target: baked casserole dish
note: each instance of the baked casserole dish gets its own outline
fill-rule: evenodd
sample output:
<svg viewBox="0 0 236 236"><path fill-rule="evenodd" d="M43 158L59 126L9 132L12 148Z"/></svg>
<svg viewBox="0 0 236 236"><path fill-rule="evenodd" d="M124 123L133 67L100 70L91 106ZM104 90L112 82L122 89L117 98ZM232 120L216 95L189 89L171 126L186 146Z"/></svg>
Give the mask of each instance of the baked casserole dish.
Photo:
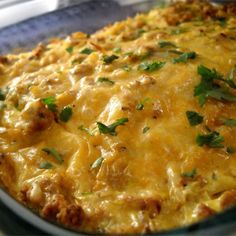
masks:
<svg viewBox="0 0 236 236"><path fill-rule="evenodd" d="M40 44L30 52L0 56L0 75L1 79L0 102L0 179L2 187L17 200L43 217L80 232L118 234L126 234L154 232L171 229L194 223L236 205L236 5L213 5L205 1L185 1L171 4L108 26L91 35L77 32L64 39L52 39L48 45Z"/></svg>

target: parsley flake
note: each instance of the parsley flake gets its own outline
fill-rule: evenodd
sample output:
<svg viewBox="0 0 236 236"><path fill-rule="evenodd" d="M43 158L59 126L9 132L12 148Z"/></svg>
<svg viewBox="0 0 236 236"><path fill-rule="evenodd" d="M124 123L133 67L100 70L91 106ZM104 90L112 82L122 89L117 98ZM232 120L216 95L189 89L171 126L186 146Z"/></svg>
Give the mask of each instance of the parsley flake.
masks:
<svg viewBox="0 0 236 236"><path fill-rule="evenodd" d="M48 147L44 148L41 150L47 153L47 154L53 156L61 165L64 161L59 153L53 148L46 148Z"/></svg>
<svg viewBox="0 0 236 236"><path fill-rule="evenodd" d="M161 68L165 65L166 62L155 62L147 63L149 62L144 62L142 63L138 66L139 71L140 70L146 71L151 72L152 72Z"/></svg>
<svg viewBox="0 0 236 236"><path fill-rule="evenodd" d="M121 52L121 48L119 47L117 47L112 50L116 53L120 53Z"/></svg>
<svg viewBox="0 0 236 236"><path fill-rule="evenodd" d="M235 80L236 76L236 65L234 65L234 66L231 70L228 77L225 82L232 88L236 89L236 84Z"/></svg>
<svg viewBox="0 0 236 236"><path fill-rule="evenodd" d="M194 88L194 96L198 96L198 100L201 107L202 106L204 105L208 98L213 98L217 100L235 102L236 100L236 96L235 96L229 92L227 88L221 88L219 84L215 83L215 80L220 80L225 82L222 75L218 73L215 69L210 69L202 65L199 65L197 70L199 75L201 76L201 80L199 84Z"/></svg>
<svg viewBox="0 0 236 236"><path fill-rule="evenodd" d="M131 71L131 67L127 65L124 65L122 68L123 70L128 72Z"/></svg>
<svg viewBox="0 0 236 236"><path fill-rule="evenodd" d="M45 161L47 162L44 162L40 163L39 168L42 169L52 169L53 167L53 165L49 162Z"/></svg>
<svg viewBox="0 0 236 236"><path fill-rule="evenodd" d="M158 43L160 48L169 47L176 47L175 44L171 43L173 42L165 41L161 41Z"/></svg>
<svg viewBox="0 0 236 236"><path fill-rule="evenodd" d="M195 167L193 170L189 172L185 172L182 174L181 175L182 177L193 178L197 175L197 170Z"/></svg>
<svg viewBox="0 0 236 236"><path fill-rule="evenodd" d="M151 99L150 98L146 98L144 99L139 103L136 105L136 110L143 110L144 108L145 103L149 102Z"/></svg>
<svg viewBox="0 0 236 236"><path fill-rule="evenodd" d="M0 101L4 101L6 96L3 90L1 88L0 90Z"/></svg>
<svg viewBox="0 0 236 236"><path fill-rule="evenodd" d="M151 128L147 126L143 128L142 133L144 134Z"/></svg>
<svg viewBox="0 0 236 236"><path fill-rule="evenodd" d="M81 54L85 54L88 55L92 53L93 52L95 51L89 48L85 48L81 51L80 52Z"/></svg>
<svg viewBox="0 0 236 236"><path fill-rule="evenodd" d="M96 160L95 161L91 166L91 169L95 169L99 167L100 167L104 160L104 158L102 157L100 157Z"/></svg>
<svg viewBox="0 0 236 236"><path fill-rule="evenodd" d="M69 122L67 121L71 118L73 111L72 113L72 108L68 106L66 107L64 107L62 111L61 111L59 115L59 119L63 122Z"/></svg>
<svg viewBox="0 0 236 236"><path fill-rule="evenodd" d="M175 28L177 29L173 29L171 32L172 35L176 35L181 34L187 32L187 29L183 28Z"/></svg>
<svg viewBox="0 0 236 236"><path fill-rule="evenodd" d="M97 81L97 82L104 83L104 82L109 84L112 85L115 83L115 82L106 77L99 77Z"/></svg>
<svg viewBox="0 0 236 236"><path fill-rule="evenodd" d="M187 117L190 125L193 126L195 126L202 123L203 121L203 116L199 115L197 112L193 111L187 111L186 114Z"/></svg>
<svg viewBox="0 0 236 236"><path fill-rule="evenodd" d="M205 135L203 134L198 134L197 138L196 136L196 141L199 147L205 145L211 148L222 148L225 146L222 144L224 141L224 137L222 136L217 132L214 131L210 133Z"/></svg>
<svg viewBox="0 0 236 236"><path fill-rule="evenodd" d="M221 118L223 119L219 119L224 123L224 125L231 127L236 126L236 119L229 118L227 119Z"/></svg>
<svg viewBox="0 0 236 236"><path fill-rule="evenodd" d="M228 154L232 154L236 152L236 149L234 147L230 146L229 147L228 146L226 150Z"/></svg>
<svg viewBox="0 0 236 236"><path fill-rule="evenodd" d="M71 46L67 48L66 47L66 51L70 54L74 53L73 52L73 47Z"/></svg>
<svg viewBox="0 0 236 236"><path fill-rule="evenodd" d="M50 96L46 98L43 98L42 100L43 104L45 104L49 110L53 112L57 112L57 105L55 104L56 100L55 97L51 96Z"/></svg>
<svg viewBox="0 0 236 236"><path fill-rule="evenodd" d="M115 60L119 58L118 56L113 54L113 55L110 56L106 55L103 56L103 60L104 64L110 64Z"/></svg>
<svg viewBox="0 0 236 236"><path fill-rule="evenodd" d="M195 52L189 52L181 54L178 58L174 58L172 61L174 64L179 63L186 63L188 59L195 59L197 55Z"/></svg>
<svg viewBox="0 0 236 236"><path fill-rule="evenodd" d="M115 120L117 121L107 126L100 122L97 122L97 125L100 133L103 134L101 133L105 134L109 134L113 136L116 136L117 134L116 130L115 130L117 126L124 125L127 121L128 123L128 118L122 118L117 120Z"/></svg>
<svg viewBox="0 0 236 236"><path fill-rule="evenodd" d="M83 126L85 125L80 125L78 128L79 130L87 132L90 136L94 136L93 135L95 129L93 129L91 130L85 127Z"/></svg>

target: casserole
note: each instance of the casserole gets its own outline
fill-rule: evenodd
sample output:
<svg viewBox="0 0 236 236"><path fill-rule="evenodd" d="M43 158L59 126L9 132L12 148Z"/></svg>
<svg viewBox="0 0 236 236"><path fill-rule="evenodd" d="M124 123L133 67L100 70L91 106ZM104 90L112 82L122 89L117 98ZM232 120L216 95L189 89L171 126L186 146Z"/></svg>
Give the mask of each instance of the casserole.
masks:
<svg viewBox="0 0 236 236"><path fill-rule="evenodd" d="M193 51L186 51L186 48L184 47L184 45L181 45L181 40L185 40L185 43L188 42L188 38L174 36L172 38L174 42L160 40L158 41L158 48L175 47L181 48L184 52L175 49L168 49L168 53L173 53L178 55L178 57L176 56L175 58L174 55L167 55L165 54L167 52L164 50L164 52L159 49L162 53L161 55L157 55L163 59L167 60L168 59L168 64L165 65L166 62L162 61L150 64L151 62L149 61L140 62L140 58L137 59L137 55L132 55L132 51L131 54L128 54L124 56L127 56L132 61L131 65L135 67L135 73L138 71L145 71L141 74L142 76L140 77L141 81L137 81L137 83L134 81L135 83L128 84L130 87L132 92L132 88L135 88L131 86L138 86L141 83L141 86L144 83L144 86L154 85L155 84L155 80L153 80L153 73L152 76L148 72L153 72L154 70L158 70L158 74L154 74L154 77L158 77L162 75L159 75L159 70L160 69L160 73L163 66L163 72L165 68L164 66L171 66L172 69L174 66L180 71L177 72L180 73L181 68L188 67L188 70L191 70L192 62L193 64L199 62L200 59L200 63L203 57L203 54L199 48L195 48L195 50ZM122 109L124 114L128 115L129 109L132 109L132 107L134 107L133 112L135 112L135 116L139 115L139 110L141 112L144 110L145 112L147 112L146 115L150 114L148 112L151 112L150 115L153 112L153 119L157 119L163 112L166 116L167 114L163 107L165 107L164 100L170 99L169 95L165 99L158 98L153 93L151 97L155 97L150 100L154 99L155 102L149 101L149 99L142 100L142 97L139 98L140 101L138 99L137 95L133 94L134 97L136 97L135 100L133 100L134 106L132 105L132 100L130 96L128 96L131 103L131 105L128 102L127 109ZM169 177L169 180L167 180L166 184L170 184L170 186L173 184L174 188L171 191L177 191L179 187L176 185L177 183L171 181L175 181L176 179L180 179L180 175L181 177L184 177L184 182L187 181L186 183L183 183L183 185L190 186L190 188L193 181L193 184L196 184L194 182L199 182L199 177L201 177L206 170L200 164L197 164L201 166L198 166L197 168L195 166L189 166L189 170L186 171L185 170L180 170L179 172L178 170L175 169L176 165L173 162L170 162L172 164L169 166L169 163L167 167L167 173ZM136 196L131 196L131 199L129 195L127 199L127 196L120 194L119 196L117 195L118 199L120 198L121 203L127 202L128 201L128 206L134 207L134 209L138 206L136 204L141 204L141 207L145 208L148 207L148 209L146 209L149 212L149 210L153 213L150 213L156 215L159 214L159 211L163 211L163 206L159 206L160 202L164 201L162 200L163 197L165 199L165 194L157 197L158 200L154 201L150 198L147 198L147 201L145 199L144 202L142 203L142 199L141 202L140 201L135 202ZM201 143L199 139L197 144L199 144L199 146L202 146L203 144L208 145L208 148L211 147L212 148L213 146L209 146L209 145L218 145L213 147L222 148L223 139L219 134L210 130L206 130L210 133L208 135L212 134L209 136L214 138L214 143L204 143L201 145ZM121 176L116 177L117 176L117 172L113 173L111 175L108 175L109 178L105 176L106 181L109 182L109 186L113 188L114 187L120 186L122 188L118 190L121 191L123 187L122 186L123 182L120 182ZM97 124L98 128L101 134L105 136L107 138L104 134L107 134L112 136L115 136L117 134L114 127L112 128L105 125L101 122L99 120ZM142 225L143 222L146 222L142 220L141 228L137 227L133 229L138 231L133 231L122 228L113 229L112 228L106 232L119 233L119 232L145 232L146 228ZM62 42L62 41L58 41L59 44L61 44L62 47L60 48L64 50L62 51L68 53L65 55L68 56L68 54L75 55L73 54L73 50L75 50L76 48L69 45L67 45L68 42L70 42L71 38L68 41ZM103 156L101 158L94 159L94 162L91 163L91 172L93 172L95 170L95 172L97 167L103 166L105 164L104 159L105 157ZM57 154L55 154L55 150L46 146L40 147L40 150L57 158L57 161L62 162ZM98 80L99 83L103 83L105 82L112 86L115 83L119 84L119 80L116 81L116 77L114 77L115 82L105 76L105 77L101 77L100 74L98 78L96 78ZM50 108L49 105L54 102L52 102L53 99L49 98L51 96L46 96L44 98L42 98L42 103L44 103L47 109L51 110L55 108L55 106ZM149 158L153 159L153 158L149 157L148 159L146 159L147 162L143 166L145 166L144 169L141 169L141 166L139 168L136 167L133 169L133 171L137 169L144 176L144 172L145 172L146 167L151 167L152 165L157 165L152 162L149 163L148 160ZM109 64L115 60L119 61L118 56L113 56L113 57L103 57L100 59L103 60L103 63ZM203 211L211 214L214 208L215 201L209 203L214 205L206 205L203 207ZM223 28L224 25L220 25L225 23L220 21L217 21L217 26L213 26L216 27L216 33L217 35L215 35L217 40L218 34L220 32L220 34L223 28L223 30L226 30ZM147 45L143 48L142 47L140 49L141 50L141 54L139 56L143 56L142 50L144 50L145 57L148 56L148 59L153 59L153 55L146 55L146 49L149 49L151 47L153 52L153 45ZM139 31L139 35L135 35L135 39L132 38L132 40L138 40L134 42L139 42L139 38L140 38L140 43L142 45L144 42L142 40L145 34L145 30L147 29L143 29L144 31L140 33ZM212 126L209 128L212 129L214 127L215 123L213 122L213 124L210 122L211 117L214 114L211 112L209 114L205 113L207 123L208 126ZM25 186L25 191L24 188L21 191L26 194L25 195L26 199L29 198L28 200L32 197L31 201L34 197L30 196L30 193L32 189L28 187L27 185ZM141 129L142 131L142 135L144 135L145 133L151 133L154 132L155 134L155 126L149 130L150 127L146 126ZM126 124L132 117L129 117L130 118L122 117L115 122L118 122L119 124ZM34 124L30 123L30 126L23 127L23 132L28 132L28 128L31 129L38 129L38 123L37 123L36 128ZM117 168L125 168L121 170L121 172L119 172L122 176L126 169L126 165L123 165L123 160L121 161L121 163L118 162ZM115 25L119 27L107 28L107 31L105 30L105 36L108 33L108 35L113 35L109 33L110 29L116 31L117 28L119 29L120 26L122 29L123 25L121 24ZM83 44L84 36L79 34L79 35L72 36L72 40L76 40L79 39ZM175 35L180 33L176 33L181 31L179 28L170 28L171 34ZM171 136L169 136L163 139L165 140L165 143L170 143L167 145L169 149L172 145L172 141L169 139ZM228 55L230 58L226 60L230 61L228 67L234 62L234 54L230 54ZM181 122L178 124L183 129L183 126L181 126L184 122L189 121L186 119L185 115L181 116ZM105 40L103 39L103 31L97 34L96 40ZM168 32L163 31L162 29L161 31L158 31L159 29L156 30L158 31L158 36L163 35L165 40L165 36ZM219 153L218 149L216 151L209 151L208 155L215 155L217 156ZM175 139L175 143L173 147L175 147L171 152L179 152L174 150L178 146L178 142L181 141L181 139L177 140L177 143ZM36 49L36 51L33 51L33 56L35 56L35 53L38 54L39 51L41 51L42 46L40 46ZM129 38L130 36L129 30L127 35L123 35L124 40L131 40ZM148 177L148 173L145 174L146 181L148 182L154 179L159 178L157 176L155 178L151 177L148 181L147 178ZM173 137L178 137L176 130L178 128L174 126L171 126L172 128L176 132L174 133ZM23 108L21 108L21 104L19 102L17 103L17 109L21 111L24 109L24 105ZM188 132L196 132L191 129L191 127L187 127L184 125L185 129L188 130ZM89 131L86 129L86 126L79 126L81 131ZM199 152L202 152L203 149L197 147L196 142L193 148L199 150ZM199 71L205 70L205 71L210 71L206 69L206 67L203 66L199 67ZM165 135L164 133L160 133L161 129L160 130L157 129L156 132L159 133L159 135L156 136L160 136L160 134L163 138ZM87 49L86 52L81 54L91 54L86 47L80 50L84 50ZM230 135L233 135L233 131L232 130L233 128L227 129ZM203 180L200 178L200 183L205 185L206 183L204 179ZM231 112L230 115L233 115L234 110L233 109L234 107L232 106L230 111ZM228 156L228 154L225 154L225 151L223 153L220 151L220 155L227 155L226 157L230 159ZM23 155L23 159L26 158L28 155L31 158L30 153L27 154L25 158L23 153L20 154L22 156ZM215 180L218 173L215 173L214 177L212 176L212 180ZM199 25L199 22L196 23L198 25L195 26L198 27L198 30L203 26ZM228 73L229 68L225 68L224 74ZM86 86L86 82L89 82L89 79L82 80L82 82L84 82ZM191 118L193 114L193 112L189 114L189 116L187 115L187 118ZM79 211L75 214L80 215L80 208L74 210ZM200 118L202 115L199 115L197 117L198 122L202 123L199 121L199 118L201 120L202 118ZM88 73L88 71L80 71L76 73ZM155 20L155 13L154 16L151 14L150 18ZM128 151L130 149L133 149L133 153L135 153L134 150L137 150L137 148L133 149L132 147L128 148ZM47 116L47 111L43 110L42 113ZM233 28L231 20L229 23L230 28ZM151 139L149 140L150 143L152 141L155 135L153 136L152 134ZM93 46L96 47L99 50L99 45L94 44ZM190 27L187 22L186 24L181 26ZM42 126L44 127L44 121L43 124L40 123L40 129L42 128ZM40 152L40 156L37 156L36 160L40 159L41 154ZM61 142L59 142L60 140L56 141L60 143L60 146L63 146L63 144ZM174 84L178 83L178 80L176 81L173 79ZM226 131L222 128L221 132L225 133ZM152 37L153 36L148 34L146 35L147 37ZM127 99L125 97L123 102L126 103ZM141 162L136 160L136 161L139 166ZM169 19L171 21L174 19L174 22L176 19L173 17L171 19ZM224 116L229 115L227 112L224 113ZM203 136L203 134L201 134L201 139L207 136ZM122 153L123 151L126 152L126 149L122 148ZM232 35L230 34L230 36L232 38L234 37L233 32ZM120 127L119 131L120 130L121 133L123 129L120 129L124 127ZM178 173L178 176L174 176L172 177L172 175L175 175L176 173ZM169 85L171 87L172 86L171 81L168 82L170 83ZM155 154L155 156L157 155L158 157L159 155L162 156L162 154ZM203 32L202 32L202 28L200 33L205 33L203 28ZM206 105L202 104L202 100L199 100L201 103L200 105ZM59 116L60 120L64 122L65 120L61 120L61 116ZM9 157L3 157L3 159L8 159ZM134 32L132 30L131 35L133 37L134 35L132 35ZM212 59L216 55L212 54ZM229 99L229 94L227 94L227 99ZM114 102L112 101L112 107L114 106ZM227 105L223 108L227 110ZM231 123L234 122L232 119L230 119ZM36 164L40 165L41 163L36 162ZM133 59L136 64L133 65ZM28 115L26 111L26 118L28 117ZM80 143L83 143L83 140L80 140ZM25 149L22 150L23 152L28 150ZM14 156L10 157L11 160L13 158L14 159ZM60 108L61 110L64 111L64 108ZM64 127L62 124L64 123L58 123ZM59 134L56 135L56 132L54 136L56 137ZM117 162L115 161L114 164L117 165ZM38 187L35 187L36 189L35 191L39 190L37 189ZM149 228L149 230L154 231L156 229L153 230ZM96 56L93 52L91 56L88 57L91 57L93 54ZM223 72L223 67L220 67ZM198 107L194 106L195 110ZM21 123L16 122L16 124L21 124ZM219 159L219 162L222 162L222 160ZM219 35L223 37L225 37L224 35ZM232 98L232 93L230 99L234 99ZM34 112L34 110L30 110L31 112ZM20 142L21 140L18 140L17 143ZM8 164L10 164L11 169L11 164L7 161ZM165 223L172 223L170 221ZM130 156L128 155L127 158L130 158ZM143 16L139 16L142 19ZM193 30L193 36L195 32ZM218 57L217 60L221 60ZM169 73L172 73L170 69ZM215 73L214 70L211 73ZM18 83L16 79L16 85ZM158 87L155 87L155 89L158 89ZM189 119L191 125L191 119ZM59 146L57 146L57 149L59 149ZM154 150L152 146L151 150ZM208 149L204 149L204 151L208 150ZM63 150L59 151L63 153ZM52 163L54 161L50 159ZM154 174L154 172L151 171L152 174ZM58 181L56 179L52 181ZM117 226L117 223L113 225ZM192 36L192 31L191 34L189 36ZM26 57L29 55L25 54ZM176 89L175 85L173 88ZM126 132L125 136L128 135ZM47 155L44 156L46 159ZM149 43L149 41L144 41ZM207 43L209 43L209 41L206 41ZM172 65L172 64L177 64L177 65ZM82 69L78 67L77 69ZM107 67L109 72L109 67ZM196 117L196 112L194 113ZM222 125L222 123L220 123L220 126ZM138 124L135 125L136 128ZM125 143L130 143L127 141ZM139 150L139 153L141 152L141 150ZM122 154L122 155L127 155L127 154ZM30 190L30 192L28 193L28 190ZM153 207L154 207L154 212L153 212ZM132 24L132 21L129 22ZM155 31L155 28L152 29ZM160 39L163 39L161 36ZM19 93L21 90L18 90ZM207 101L204 100L204 103ZM59 106L59 103L56 105ZM183 111L180 112L183 114ZM178 113L175 113L176 116ZM136 135L137 138L139 135ZM46 137L43 140L46 140ZM66 153L63 155L66 156ZM211 162L208 163L208 166ZM103 177L100 179L103 180ZM181 195L181 192L178 193ZM178 207L178 204L175 206ZM149 209L149 206L152 207ZM140 23L139 20L137 22ZM202 38L204 38L204 34ZM226 35L226 39L228 36ZM108 48L109 48L109 44L108 44ZM48 49L50 49L50 45ZM211 52L207 52L211 54ZM88 75L84 75L84 76L88 76ZM216 85L213 86L215 88ZM217 85L217 89L219 85ZM99 89L103 89L103 87ZM216 96L214 98L217 99ZM222 100L218 98L218 100ZM217 107L215 109L219 109ZM183 120L185 116L185 120ZM57 128L57 132L59 131ZM192 143L191 143L191 147L192 147ZM106 154L102 154L106 156ZM230 192L230 194L234 192ZM62 219L63 219L63 215L62 215ZM55 46L57 43L56 41ZM234 44L231 42L232 45ZM150 94L148 95L149 98ZM159 140L160 143L161 139ZM233 187L229 188L232 189ZM212 25L209 26L212 27ZM170 38L170 35L168 39ZM93 50L96 50L93 48ZM195 75L192 71L191 73L193 73ZM199 75L201 72L199 72ZM90 81L93 84L92 81ZM158 81L160 83L161 81ZM97 91L99 88L97 88ZM175 92L171 90L172 92ZM175 97L175 99L178 99ZM226 99L226 97L223 98ZM20 107L18 107L18 104ZM187 111L187 109L184 110ZM224 117L224 119L227 119ZM128 126L129 128L132 128ZM65 134L62 135L65 136ZM227 142L230 141L230 139ZM145 140L142 141L145 142ZM56 143L53 144L56 145ZM119 148L119 145L117 146ZM146 152L148 149L146 149ZM179 154L181 158L181 155ZM214 160L216 161L216 158ZM56 163L53 163L55 165ZM197 179L194 178L197 177ZM233 182L233 180L230 183ZM159 183L162 183L159 181ZM220 192L217 192L217 194ZM149 205L149 202L151 205ZM134 204L134 206L131 205ZM169 29L166 30L168 31ZM144 34L143 36L141 35ZM209 117L207 118L208 115ZM145 155L143 154L144 157ZM186 17L188 17L188 15ZM132 48L131 45L130 46ZM120 75L122 77L122 75ZM105 87L107 89L107 87ZM190 98L190 96L188 98ZM183 105L183 103L181 103ZM110 109L109 106L108 107ZM201 130L203 132L203 130ZM181 134L181 132L179 134ZM200 136L198 136L200 138ZM47 142L49 142L49 140ZM168 156L166 158L168 158ZM112 161L112 159L110 159ZM233 162L233 160L231 160ZM6 180L4 180L6 182ZM125 199L125 201L123 201ZM134 201L134 203L132 203Z"/></svg>

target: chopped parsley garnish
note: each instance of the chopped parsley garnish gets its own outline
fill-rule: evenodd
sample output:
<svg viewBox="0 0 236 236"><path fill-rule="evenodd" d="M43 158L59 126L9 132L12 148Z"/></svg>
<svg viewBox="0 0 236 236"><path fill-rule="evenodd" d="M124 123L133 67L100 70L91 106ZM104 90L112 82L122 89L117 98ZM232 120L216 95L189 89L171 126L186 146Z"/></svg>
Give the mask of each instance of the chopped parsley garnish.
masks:
<svg viewBox="0 0 236 236"><path fill-rule="evenodd" d="M47 162L44 162L40 163L39 168L42 169L52 169L53 167L53 165L49 162L45 161Z"/></svg>
<svg viewBox="0 0 236 236"><path fill-rule="evenodd" d="M128 118L122 118L117 120L115 120L117 121L107 126L100 122L97 122L97 125L100 133L107 134L111 134L109 135L115 136L117 135L116 128L117 126L124 125L127 121L128 123Z"/></svg>
<svg viewBox="0 0 236 236"><path fill-rule="evenodd" d="M89 48L85 48L81 51L80 52L81 54L85 54L88 55L92 53L93 52L95 51Z"/></svg>
<svg viewBox="0 0 236 236"><path fill-rule="evenodd" d="M1 88L0 90L0 101L4 101L6 96L3 90Z"/></svg>
<svg viewBox="0 0 236 236"><path fill-rule="evenodd" d="M186 63L188 59L195 59L197 55L195 52L188 52L181 54L178 58L174 58L172 61L174 64L184 62L182 63Z"/></svg>
<svg viewBox="0 0 236 236"><path fill-rule="evenodd" d="M134 34L133 39L135 39L139 38L142 34L146 32L146 30L142 29L138 29Z"/></svg>
<svg viewBox="0 0 236 236"><path fill-rule="evenodd" d="M61 165L64 161L59 153L53 148L44 148L41 150L47 153L47 154L53 156Z"/></svg>
<svg viewBox="0 0 236 236"><path fill-rule="evenodd" d="M51 96L50 96L46 98L43 98L42 100L43 104L45 104L49 110L51 110L53 112L57 112L57 106L55 102L56 102L56 101L55 97Z"/></svg>
<svg viewBox="0 0 236 236"><path fill-rule="evenodd" d="M82 125L81 125L77 128L80 129L82 131L88 132L87 133L91 136L93 136L93 133L95 129L90 130L90 129L87 128Z"/></svg>
<svg viewBox="0 0 236 236"><path fill-rule="evenodd" d="M236 148L235 148L231 146L229 146L229 148L228 146L226 150L228 154L232 154L236 152Z"/></svg>
<svg viewBox="0 0 236 236"><path fill-rule="evenodd" d="M220 74L214 69L210 69L202 65L199 65L197 70L199 75L201 76L201 80L199 84L194 88L194 96L198 96L198 100L201 107L202 106L204 105L208 98L213 98L217 100L223 101L227 101L231 102L236 101L236 96L235 96L229 92L227 88L221 88L219 84L215 83L215 80L220 80L225 82L221 74Z"/></svg>
<svg viewBox="0 0 236 236"><path fill-rule="evenodd" d="M128 72L129 71L131 71L131 67L127 65L125 65L121 68L124 70Z"/></svg>
<svg viewBox="0 0 236 236"><path fill-rule="evenodd" d="M171 32L172 35L175 35L187 32L187 29L183 28L176 28L178 29L173 29Z"/></svg>
<svg viewBox="0 0 236 236"><path fill-rule="evenodd" d="M222 148L224 147L223 143L224 141L224 137L222 136L217 132L214 131L210 133L205 135L203 134L198 134L197 138L196 136L196 141L199 146L201 146L205 145L211 148Z"/></svg>
<svg viewBox="0 0 236 236"><path fill-rule="evenodd" d="M159 44L160 48L169 47L176 47L175 44L171 43L173 42L165 41L161 41L157 44Z"/></svg>
<svg viewBox="0 0 236 236"><path fill-rule="evenodd" d="M203 116L199 115L197 112L193 111L187 111L186 114L187 117L190 125L193 126L195 126L202 123L203 121Z"/></svg>
<svg viewBox="0 0 236 236"><path fill-rule="evenodd" d="M146 98L144 99L139 103L136 105L136 110L143 110L144 108L145 102L146 104L149 100L150 102L150 98Z"/></svg>
<svg viewBox="0 0 236 236"><path fill-rule="evenodd" d="M197 175L197 170L195 167L193 170L189 172L185 172L181 175L182 177L193 178Z"/></svg>
<svg viewBox="0 0 236 236"><path fill-rule="evenodd" d="M219 20L219 24L221 27L225 27L227 24L227 19L225 18L220 18Z"/></svg>
<svg viewBox="0 0 236 236"><path fill-rule="evenodd" d="M143 133L144 134L151 128L147 126L145 127L144 127L142 131Z"/></svg>
<svg viewBox="0 0 236 236"><path fill-rule="evenodd" d="M228 77L227 78L225 82L232 88L236 89L236 84L235 80L236 76L236 65L234 65L234 66L230 72Z"/></svg>
<svg viewBox="0 0 236 236"><path fill-rule="evenodd" d="M231 127L236 126L236 119L229 118L227 119L222 118L220 119L224 124L225 125Z"/></svg>
<svg viewBox="0 0 236 236"><path fill-rule="evenodd" d="M68 106L66 107L64 107L62 111L61 111L59 115L59 119L63 122L67 122L71 117L73 112L72 113L72 108Z"/></svg>
<svg viewBox="0 0 236 236"><path fill-rule="evenodd" d="M119 47L117 47L112 50L116 53L120 53L121 52L121 48Z"/></svg>
<svg viewBox="0 0 236 236"><path fill-rule="evenodd" d="M184 53L182 51L176 50L168 50L169 53L173 53L178 55L182 55Z"/></svg>
<svg viewBox="0 0 236 236"><path fill-rule="evenodd" d="M100 157L96 160L95 161L91 166L91 169L94 169L100 167L102 163L104 160L104 158L102 157Z"/></svg>
<svg viewBox="0 0 236 236"><path fill-rule="evenodd" d="M97 82L104 83L104 82L109 84L112 85L115 83L115 82L106 77L99 77L97 81Z"/></svg>
<svg viewBox="0 0 236 236"><path fill-rule="evenodd" d="M105 55L103 56L103 60L104 64L110 64L115 60L119 58L118 56L113 54L114 55L109 56Z"/></svg>
<svg viewBox="0 0 236 236"><path fill-rule="evenodd" d="M73 47L71 46L67 48L66 49L66 50L70 55L73 51Z"/></svg>
<svg viewBox="0 0 236 236"><path fill-rule="evenodd" d="M152 72L161 68L165 65L166 62L155 62L147 63L149 62L144 62L142 63L138 66L139 71L140 70L146 71L151 72Z"/></svg>

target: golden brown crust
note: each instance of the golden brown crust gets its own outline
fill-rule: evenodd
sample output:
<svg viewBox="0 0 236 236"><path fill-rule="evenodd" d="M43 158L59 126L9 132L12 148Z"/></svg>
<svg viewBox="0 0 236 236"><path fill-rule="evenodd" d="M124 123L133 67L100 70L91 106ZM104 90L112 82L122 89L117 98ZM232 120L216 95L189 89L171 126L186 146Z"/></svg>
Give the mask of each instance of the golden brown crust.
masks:
<svg viewBox="0 0 236 236"><path fill-rule="evenodd" d="M28 207L34 209L43 217L79 231L108 233L112 234L152 232L180 227L203 219L236 204L235 195L236 157L234 152L236 136L234 121L227 125L225 119L236 119L235 92L234 88L236 57L235 50L236 28L235 5L214 6L204 1L187 1L187 3L178 2L169 7L154 9L146 14L139 14L134 18L108 26L90 36L79 32L71 35L64 39L54 39L47 45L39 44L32 52L2 56L0 60L1 91L0 96L0 180L9 192L18 200ZM204 105L199 103L201 97L194 93L204 77L199 72L200 65L207 67L213 73L219 72L227 82L214 77L213 94L207 91ZM192 126L186 112L197 112L204 119L199 124ZM217 147L210 146L208 135L213 133ZM207 138L203 145L199 142L199 135ZM45 104L45 97L53 104Z"/></svg>

